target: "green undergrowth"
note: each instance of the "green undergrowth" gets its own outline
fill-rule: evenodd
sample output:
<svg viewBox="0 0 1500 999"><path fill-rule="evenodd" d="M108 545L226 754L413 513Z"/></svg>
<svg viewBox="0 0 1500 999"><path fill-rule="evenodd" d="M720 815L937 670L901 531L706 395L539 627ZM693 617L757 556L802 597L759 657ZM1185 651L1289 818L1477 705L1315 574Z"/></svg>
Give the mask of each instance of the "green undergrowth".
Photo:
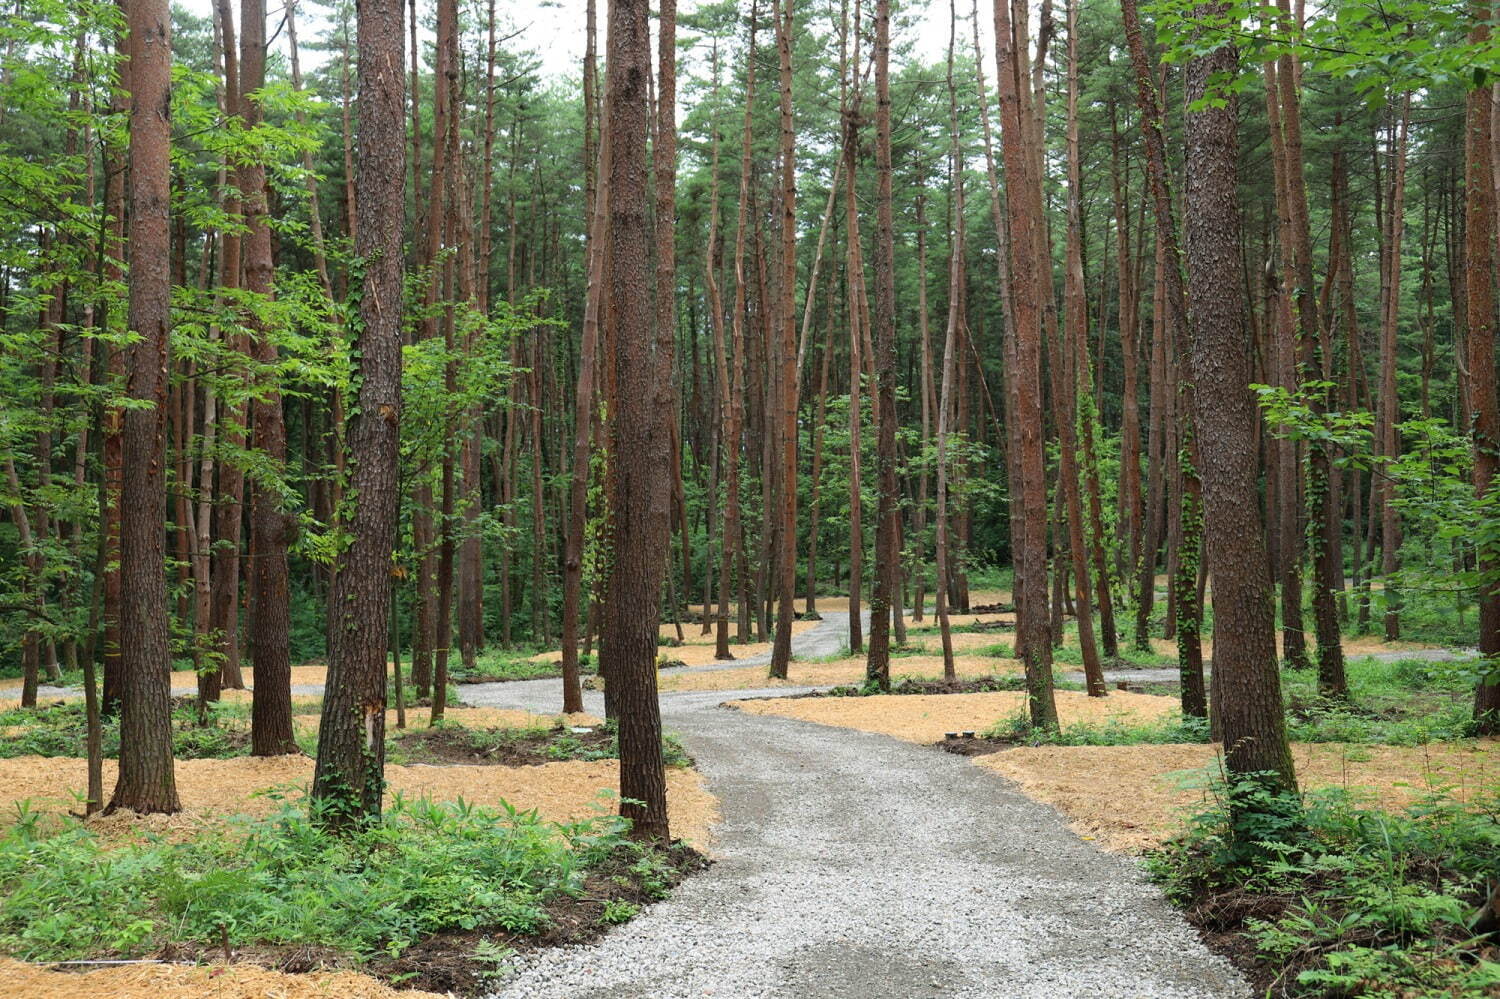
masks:
<svg viewBox="0 0 1500 999"><path fill-rule="evenodd" d="M1462 807L1438 791L1398 815L1369 809L1344 789L1321 790L1296 798L1272 794L1250 781L1235 786L1240 805L1232 819L1224 785L1217 786L1215 807L1195 818L1185 834L1146 858L1149 871L1211 941L1235 956L1255 982L1259 994L1277 997L1383 997L1463 997L1469 999L1500 994L1500 947L1493 908L1484 908L1500 877L1494 862L1500 855L1500 793Z"/></svg>
<svg viewBox="0 0 1500 999"><path fill-rule="evenodd" d="M1063 726L1057 730L1047 730L1033 727L1027 715L1019 714L1001 720L982 734L987 739L1027 746L1053 745L1062 746L1113 746L1151 744L1205 743L1209 741L1208 722L1204 720L1180 715L1156 720L1112 719L1101 723L1083 722Z"/></svg>
<svg viewBox="0 0 1500 999"><path fill-rule="evenodd" d="M443 721L435 728L422 724L403 730L387 729L387 762L396 764L485 762L519 765L576 760L591 761L619 758L618 728L612 721L577 733L568 725L526 727L470 727ZM672 767L692 766L692 761L675 734L664 733L662 743L664 763Z"/></svg>
<svg viewBox="0 0 1500 999"><path fill-rule="evenodd" d="M479 653L472 669L459 662L449 664L449 680L456 684L553 678L561 676L560 652L557 659L550 658L538 660L532 658L539 650L508 650L495 648ZM592 673L592 656L580 655L580 670L584 673Z"/></svg>
<svg viewBox="0 0 1500 999"><path fill-rule="evenodd" d="M35 708L15 708L0 713L0 759L34 755L50 757L81 757L85 753L87 729L84 704L80 698L63 702L45 703ZM211 707L209 724L200 726L195 699L185 698L174 701L172 717L174 755L180 759L228 758L249 755L249 704L216 704ZM119 720L117 716L101 720L101 740L103 756L118 759L120 739Z"/></svg>
<svg viewBox="0 0 1500 999"><path fill-rule="evenodd" d="M546 932L558 902L600 893L589 882L590 872L607 865L656 898L675 882L665 853L629 841L627 821L608 814L564 825L542 822L534 812L398 799L378 821L343 838L324 832L300 805L286 804L275 816L205 828L183 842L149 839L107 844L77 821L55 835L42 835L34 814L25 814L0 836L0 953L31 961L142 957L167 948L221 952L223 948L325 948L356 963L394 957L434 934L484 932L523 937ZM628 911L617 906L610 916L616 922Z"/></svg>
<svg viewBox="0 0 1500 999"><path fill-rule="evenodd" d="M1288 711L1288 728L1291 739L1309 742L1344 742L1412 746L1473 736L1472 697L1477 675L1475 663L1463 660L1436 662L1414 658L1391 661L1364 656L1345 663L1350 695L1347 700L1324 697L1318 692L1316 670L1283 670L1283 689Z"/></svg>

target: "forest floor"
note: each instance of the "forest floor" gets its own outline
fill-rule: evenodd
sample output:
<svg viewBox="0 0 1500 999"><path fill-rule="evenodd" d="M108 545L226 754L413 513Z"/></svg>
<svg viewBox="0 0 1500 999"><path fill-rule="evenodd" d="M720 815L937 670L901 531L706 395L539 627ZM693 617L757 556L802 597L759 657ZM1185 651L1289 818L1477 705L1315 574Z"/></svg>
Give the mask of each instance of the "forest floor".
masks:
<svg viewBox="0 0 1500 999"><path fill-rule="evenodd" d="M1110 668L1109 680L1133 686L1096 700L1073 688L1076 647L1060 651L1057 700L1064 729L1125 743L1150 731L1150 745L1022 745L1020 666L1012 657L1013 619L999 593L975 594L978 613L951 617L961 691L938 693L943 661L934 621L908 622L908 642L893 653L892 674L903 693L860 697L865 659L848 651L848 614L826 599L823 619L797 622L790 681L767 680L770 644L735 645L733 661L713 660L713 637L687 621L680 645L673 624L663 624L660 679L663 720L697 765L668 772L672 831L715 856L715 865L598 940L507 955L510 975L494 979L497 997L860 996L1045 996L1077 994L1165 997L1228 997L1248 994L1243 980L1150 885L1133 855L1163 843L1210 802L1218 749L1202 740L1167 741L1178 719L1169 642ZM391 795L486 803L500 800L560 823L610 810L618 761L591 758L593 735L567 736L573 757L540 763L552 749L542 736L484 741L425 727L426 708L410 708L405 734L389 714ZM1471 740L1418 746L1297 742L1294 751L1303 786L1356 789L1378 807L1397 809L1437 790L1462 802L1500 784L1500 743ZM394 994L377 980L343 971L290 976L241 964L212 969L132 964L79 975L0 961L0 990L41 997L333 996L384 999ZM230 814L269 814L312 774L308 757L266 760L179 759L177 776L186 811L169 819L94 819L101 837L182 839ZM594 729L603 710L598 690L585 692L590 714L558 717L560 686L551 678L462 684L447 716L454 733ZM84 781L83 760L0 757L0 809L56 815L77 806ZM309 664L294 671L296 730L306 746L316 737L323 667ZM1374 661L1442 659L1450 653L1409 643L1395 649L1365 640L1345 649ZM248 690L227 692L228 711L244 713ZM76 706L70 689L47 689L42 696ZM191 693L191 673L172 679L181 694ZM550 673L555 651L531 659ZM0 723L0 742L17 735Z"/></svg>

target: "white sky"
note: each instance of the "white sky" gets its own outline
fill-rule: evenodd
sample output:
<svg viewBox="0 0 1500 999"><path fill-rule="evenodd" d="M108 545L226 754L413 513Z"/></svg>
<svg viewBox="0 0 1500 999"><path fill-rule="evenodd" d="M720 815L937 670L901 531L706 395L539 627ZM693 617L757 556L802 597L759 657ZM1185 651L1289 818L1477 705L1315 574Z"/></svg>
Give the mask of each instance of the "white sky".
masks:
<svg viewBox="0 0 1500 999"><path fill-rule="evenodd" d="M514 0L497 0L497 15L519 33L509 46L534 50L540 58L543 77L579 78L584 47L585 0L547 0L519 3ZM948 4L939 0L912 0L909 11L916 21L903 36L899 35L892 42L914 41L914 56L927 62L944 58L948 41ZM297 29L303 46L325 32L327 8L316 0L299 0ZM181 7L204 18L211 16L213 0L175 0ZM987 54L992 51L989 46L990 1L979 3L982 40ZM971 51L972 43L964 41L970 3L959 1L960 51ZM600 37L601 69L608 0L597 0ZM271 31L281 19L281 0L269 0L267 5ZM430 19L434 0L418 0L419 18L425 22ZM305 70L317 65L320 54L309 51L301 54ZM698 0L679 0L682 13L697 7ZM285 32L276 38L275 46L285 49ZM814 16L826 22L826 16L821 10ZM987 75L993 77L993 66L987 68ZM238 2L231 4L238 11Z"/></svg>

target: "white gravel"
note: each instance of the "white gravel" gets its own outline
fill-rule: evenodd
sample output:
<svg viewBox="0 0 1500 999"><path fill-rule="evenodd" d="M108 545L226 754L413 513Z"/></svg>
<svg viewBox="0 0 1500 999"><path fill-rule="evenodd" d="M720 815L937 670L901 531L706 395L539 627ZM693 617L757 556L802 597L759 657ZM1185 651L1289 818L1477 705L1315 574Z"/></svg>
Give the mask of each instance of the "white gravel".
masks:
<svg viewBox="0 0 1500 999"><path fill-rule="evenodd" d="M877 736L719 708L724 692L682 692L662 695L664 718L693 754L723 806L713 868L684 882L670 897L591 945L546 950L520 957L495 999L843 997L866 999L921 997L1144 997L1172 999L1249 996L1248 987L1224 960L1210 954L1130 860L1101 853L1068 831L1056 811L1029 799L963 758ZM555 711L556 680L468 686L466 702ZM829 613L823 626L798 638L799 653L842 642L848 617Z"/></svg>

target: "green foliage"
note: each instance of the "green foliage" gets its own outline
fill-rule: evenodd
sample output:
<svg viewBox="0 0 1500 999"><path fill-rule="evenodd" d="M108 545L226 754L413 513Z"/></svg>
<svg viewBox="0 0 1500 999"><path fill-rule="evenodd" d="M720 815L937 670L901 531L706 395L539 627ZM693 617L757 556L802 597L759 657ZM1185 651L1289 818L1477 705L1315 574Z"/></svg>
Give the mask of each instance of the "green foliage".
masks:
<svg viewBox="0 0 1500 999"><path fill-rule="evenodd" d="M517 755L540 756L552 761L584 760L593 761L619 758L618 728L614 722L606 722L597 730L608 738L583 738L566 725L533 728L503 727L472 728L444 720L438 727L449 750L457 748L476 759L504 761ZM386 758L390 763L427 762L432 754L424 752L422 737L432 729L413 728L402 731L387 729ZM662 744L664 764L670 767L686 767L692 764L678 737L671 733L663 733Z"/></svg>
<svg viewBox="0 0 1500 999"><path fill-rule="evenodd" d="M634 903L621 899L614 899L606 902L600 918L605 925L617 925L628 921L640 912L640 907Z"/></svg>
<svg viewBox="0 0 1500 999"><path fill-rule="evenodd" d="M1345 664L1351 694L1348 700L1322 698L1312 672L1283 671L1283 687L1288 708L1288 733L1291 740L1309 742L1340 742L1410 746L1465 738L1474 734L1471 707L1473 685L1486 668L1483 660L1465 657L1446 662L1417 659L1389 661L1373 657L1360 657Z"/></svg>
<svg viewBox="0 0 1500 999"><path fill-rule="evenodd" d="M49 757L80 757L85 753L86 721L82 698L75 698L65 702L45 704L35 708L15 708L0 712L0 759L33 755ZM199 726L196 703L186 700L173 707L172 722L174 756L180 759L221 759L249 755L248 727L243 718L237 718L238 724L229 723L239 711L238 706L213 705L210 714L216 721L206 726ZM118 758L120 742L119 717L101 719L102 753L107 758Z"/></svg>
<svg viewBox="0 0 1500 999"><path fill-rule="evenodd" d="M491 646L478 654L473 668L466 667L460 662L449 662L449 679L454 684L548 678L561 676L559 662L550 658L538 659L534 657L537 652L546 651L527 648L510 650ZM587 673L588 663L581 659L580 668Z"/></svg>
<svg viewBox="0 0 1500 999"><path fill-rule="evenodd" d="M534 935L547 927L546 905L554 896L581 893L587 872L618 852L639 852L624 839L625 821L609 815L557 826L501 803L500 809L399 799L378 822L342 837L326 833L299 807L286 806L272 818L241 822L224 831L204 831L185 842L144 841L106 847L81 824L43 839L24 815L0 840L0 950L25 960L48 961L109 955L128 957L149 953L172 941L216 946L225 933L231 946L294 944L331 947L360 959L398 954L426 935L485 928Z"/></svg>
<svg viewBox="0 0 1500 999"><path fill-rule="evenodd" d="M1081 722L1068 725L1056 730L1040 729L1033 726L1026 715L1020 714L1000 720L984 733L985 737L1028 746L1054 745L1063 746L1119 746L1123 745L1205 743L1209 741L1207 720L1184 716L1179 716L1144 722L1124 719L1111 719L1101 723Z"/></svg>
<svg viewBox="0 0 1500 999"><path fill-rule="evenodd" d="M1155 20L1166 60L1179 63L1228 45L1240 50L1245 66L1257 66L1286 54L1296 54L1311 71L1351 83L1367 101L1378 106L1393 94L1433 87L1483 88L1500 73L1500 43L1493 39L1473 43L1467 35L1477 21L1474 6L1462 0L1397 0L1375 4L1339 3L1309 11L1300 32L1288 13L1262 0L1236 0L1208 6L1199 0L1153 0L1142 8ZM1243 73L1233 78L1215 81L1206 105L1220 107L1227 96L1246 89L1255 75Z"/></svg>
<svg viewBox="0 0 1500 999"><path fill-rule="evenodd" d="M1277 979L1277 994L1295 996L1428 996L1477 997L1491 995L1500 983L1500 967L1470 930L1474 913L1495 878L1494 859L1500 852L1500 799L1492 795L1464 806L1435 787L1431 796L1398 814L1366 809L1345 791L1334 789L1276 802L1272 808L1236 808L1236 797L1267 794L1257 782L1247 781L1229 790L1219 784L1217 805L1194 819L1187 833L1147 859L1148 869L1176 901L1193 904L1195 912L1222 913L1215 928L1241 931Z"/></svg>

